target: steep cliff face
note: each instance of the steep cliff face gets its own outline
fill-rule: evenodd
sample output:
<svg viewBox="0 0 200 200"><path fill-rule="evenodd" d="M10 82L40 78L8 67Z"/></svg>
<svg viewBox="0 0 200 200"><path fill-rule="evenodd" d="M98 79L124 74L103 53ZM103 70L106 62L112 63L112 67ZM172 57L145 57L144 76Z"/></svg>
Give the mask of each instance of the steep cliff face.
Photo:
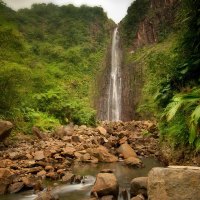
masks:
<svg viewBox="0 0 200 200"><path fill-rule="evenodd" d="M174 23L176 16L176 12L179 4L179 0L150 0L146 13L135 26L131 28L136 29L134 36L131 38L123 38L124 54L124 58L122 70L123 72L123 91L122 98L123 96L122 105L122 118L125 122L133 119L137 119L141 117L136 111L139 103L140 103L143 86L144 80L144 74L145 72L143 66L135 61L129 59L130 55L133 55L136 50L146 45L153 44L158 42L167 36L173 29ZM125 20L123 20L120 25L121 27L122 35L127 35L126 30L124 27ZM126 42L129 41L129 44ZM133 7L134 1L132 5Z"/></svg>
<svg viewBox="0 0 200 200"><path fill-rule="evenodd" d="M158 42L163 37L172 29L174 22L176 11L178 4L178 0L151 0L150 3L150 7L148 12L144 19L139 23L137 32L130 47L134 50L143 46L147 44L150 44Z"/></svg>
<svg viewBox="0 0 200 200"><path fill-rule="evenodd" d="M112 33L110 33L110 44L108 48L107 49L106 57L105 58L104 67L100 73L99 74L96 81L96 93L94 99L94 107L96 108L97 112L97 119L100 120L105 120L105 118L107 110L108 92L108 88L110 76L111 66L111 43Z"/></svg>

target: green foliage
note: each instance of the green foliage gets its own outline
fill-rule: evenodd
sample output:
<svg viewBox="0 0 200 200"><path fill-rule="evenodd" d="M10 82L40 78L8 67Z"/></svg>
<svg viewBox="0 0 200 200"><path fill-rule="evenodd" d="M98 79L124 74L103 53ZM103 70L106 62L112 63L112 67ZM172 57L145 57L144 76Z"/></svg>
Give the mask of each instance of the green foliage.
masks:
<svg viewBox="0 0 200 200"><path fill-rule="evenodd" d="M4 62L5 63L1 63L0 74L0 91L1 95L0 104L0 112L3 113L9 112L13 110L15 108L20 106L23 99L23 98L28 95L26 94L30 88L29 78L30 74L30 70L18 64L14 63L10 63ZM27 88L24 88L24 84L26 84Z"/></svg>
<svg viewBox="0 0 200 200"><path fill-rule="evenodd" d="M29 132L32 126L36 125L43 129L49 130L61 123L65 124L69 122L73 122L78 124L95 125L95 112L92 107L92 92L97 74L104 62L104 58L110 35L110 28L113 24L108 19L102 8L85 6L77 7L70 5L60 7L52 4L35 4L29 9L23 9L16 12L7 7L0 1L0 91L2 95L0 101L0 114L1 118L12 120L18 129L24 132Z"/></svg>
<svg viewBox="0 0 200 200"><path fill-rule="evenodd" d="M166 21L161 21L158 28L158 35L161 40L159 44L149 45L138 50L133 54L128 54L126 60L127 63L137 63L143 67L144 79L144 83L141 101L138 110L141 116L149 116L157 117L159 123L161 138L168 141L173 147L188 145L192 148L198 151L200 150L200 137L199 133L200 113L200 92L199 88L200 78L199 72L200 56L200 35L199 10L200 2L197 0L184 0L179 2L179 7L177 11L178 18L175 20L176 28L172 29L169 25L170 30L166 29ZM154 13L149 9L146 14L147 18L153 17L150 15ZM131 23L124 31L129 35L128 27L131 31ZM134 40L134 35L132 35L130 39ZM129 14L130 18L137 19ZM134 15L138 15L141 13L137 13Z"/></svg>
<svg viewBox="0 0 200 200"><path fill-rule="evenodd" d="M38 127L42 130L51 130L55 128L55 127L60 125L60 124L59 120L55 118L55 117L44 112L36 111L34 109L28 108L26 108L21 111L25 112L23 114L24 119L26 122L26 124L23 124L24 127L21 127L20 125L19 129L25 131L25 132L30 131L33 126L37 126ZM25 126L29 126L27 127L25 128Z"/></svg>
<svg viewBox="0 0 200 200"><path fill-rule="evenodd" d="M184 112L180 110L180 112L177 112L173 119L168 122L165 120L160 121L159 123L160 137L162 141L168 141L168 143L172 148L187 145L189 144L189 137L187 124L187 120Z"/></svg>
<svg viewBox="0 0 200 200"><path fill-rule="evenodd" d="M200 2L197 0L192 1L190 0L183 0L179 12L179 19L178 23L181 29L179 34L180 34L179 42L178 46L178 50L180 53L182 61L179 65L179 66L183 73L183 78L182 76L183 81L199 81L199 76L200 54L200 25L199 18L200 12L199 8L200 6Z"/></svg>
<svg viewBox="0 0 200 200"><path fill-rule="evenodd" d="M176 44L177 35L171 35L168 39L161 43L149 46L139 50L134 54L129 54L127 58L128 62L134 62L139 63L143 66L144 76L144 84L142 94L142 98L138 110L142 116L149 116L150 111L152 115L159 116L160 114L167 105L171 99L173 95L175 87L180 88L182 87L182 83L174 78L175 76L179 76L177 73L179 69L176 69L178 53L173 49Z"/></svg>
<svg viewBox="0 0 200 200"><path fill-rule="evenodd" d="M164 113L164 118L165 116L168 122L174 119L178 112L180 112L184 113L184 117L186 118L186 123L188 127L189 133L188 141L190 145L194 145L197 150L200 147L196 146L197 139L198 141L200 138L200 112L200 89L195 89L189 93L180 93L176 95L173 97L173 101L167 106Z"/></svg>
<svg viewBox="0 0 200 200"><path fill-rule="evenodd" d="M149 0L135 0L128 9L127 13L128 13L124 19L123 18L122 25L122 32L124 33L123 37L125 42L126 41L129 45L132 39L133 40L138 29L139 21L140 23L143 19L148 10L149 6Z"/></svg>

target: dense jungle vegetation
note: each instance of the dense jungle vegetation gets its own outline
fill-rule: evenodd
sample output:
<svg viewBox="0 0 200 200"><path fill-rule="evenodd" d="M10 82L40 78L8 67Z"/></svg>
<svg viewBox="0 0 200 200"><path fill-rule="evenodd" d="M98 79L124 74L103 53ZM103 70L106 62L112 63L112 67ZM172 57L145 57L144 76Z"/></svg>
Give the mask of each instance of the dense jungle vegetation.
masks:
<svg viewBox="0 0 200 200"><path fill-rule="evenodd" d="M104 64L108 44L110 41L110 30L114 23L109 20L101 7L90 7L86 6L76 7L72 5L61 6L61 7L51 4L35 4L29 9L22 9L16 12L7 7L1 0L0 2L0 92L1 96L0 101L0 118L10 120L15 123L18 129L24 132L29 132L34 124L44 130L48 130L60 124L65 124L71 121L77 124L86 124L93 125L95 122L95 112L92 107L91 97L94 96L96 73L100 73Z"/></svg>
<svg viewBox="0 0 200 200"><path fill-rule="evenodd" d="M160 26L158 37L159 40L157 44L146 45L142 48L138 49L134 54L126 53L126 62L129 63L133 62L138 63L143 66L144 84L142 96L138 112L144 116L148 116L149 111L159 122L159 126L161 137L165 141L167 140L172 147L189 146L199 151L200 149L200 9L200 2L197 0L184 0L178 1L179 5L176 14L176 19L172 26ZM151 18L154 14L152 9L147 9L148 5L148 1L144 0L137 0L128 8L128 14L122 22L122 29L123 39L126 44L127 53L131 46L130 41L134 40L135 34L139 24L144 18ZM138 10L142 12L137 12Z"/></svg>

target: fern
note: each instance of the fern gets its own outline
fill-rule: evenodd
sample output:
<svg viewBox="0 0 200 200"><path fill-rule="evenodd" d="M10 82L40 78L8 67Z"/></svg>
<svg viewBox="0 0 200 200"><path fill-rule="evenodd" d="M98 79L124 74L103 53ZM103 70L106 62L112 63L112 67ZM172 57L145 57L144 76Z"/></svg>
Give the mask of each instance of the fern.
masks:
<svg viewBox="0 0 200 200"><path fill-rule="evenodd" d="M186 120L187 120L188 126L188 132L189 136L188 141L190 145L194 145L197 151L199 151L200 149L199 127L200 123L200 89L194 89L189 93L185 94L182 93L175 95L171 102L166 108L163 116L166 117L167 121L167 122L172 121L173 121L178 112L183 111L184 111Z"/></svg>

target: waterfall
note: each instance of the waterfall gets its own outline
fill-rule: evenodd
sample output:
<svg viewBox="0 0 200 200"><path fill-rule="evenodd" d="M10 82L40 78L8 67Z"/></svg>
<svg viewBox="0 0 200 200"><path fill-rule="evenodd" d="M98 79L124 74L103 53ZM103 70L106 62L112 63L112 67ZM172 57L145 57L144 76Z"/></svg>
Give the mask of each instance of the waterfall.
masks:
<svg viewBox="0 0 200 200"><path fill-rule="evenodd" d="M119 39L120 39L118 31L118 29L117 27L114 31L113 35L112 44L112 52L111 57L112 55L111 62L111 70L109 84L108 90L107 109L107 120L112 121L117 121L121 120L121 54L120 43Z"/></svg>

